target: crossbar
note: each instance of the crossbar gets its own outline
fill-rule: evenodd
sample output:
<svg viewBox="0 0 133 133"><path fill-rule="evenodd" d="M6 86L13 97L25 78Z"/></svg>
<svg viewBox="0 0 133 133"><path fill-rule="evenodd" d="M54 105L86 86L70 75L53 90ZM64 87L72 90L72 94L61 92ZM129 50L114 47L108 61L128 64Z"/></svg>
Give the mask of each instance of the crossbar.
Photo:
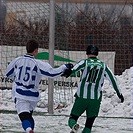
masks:
<svg viewBox="0 0 133 133"><path fill-rule="evenodd" d="M87 0L89 1L85 0L54 0L58 3L67 3L65 2L74 3L87 3L85 2L94 3L99 3L112 4L110 3L115 4L125 4L123 3L133 4L133 0ZM44 2L48 3L51 1L49 0L5 0L8 2Z"/></svg>

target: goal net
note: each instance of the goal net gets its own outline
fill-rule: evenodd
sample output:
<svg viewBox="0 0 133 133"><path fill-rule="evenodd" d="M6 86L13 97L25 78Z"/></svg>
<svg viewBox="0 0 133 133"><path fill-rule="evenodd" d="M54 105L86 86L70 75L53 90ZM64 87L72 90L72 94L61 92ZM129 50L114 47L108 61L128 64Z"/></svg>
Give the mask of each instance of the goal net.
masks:
<svg viewBox="0 0 133 133"><path fill-rule="evenodd" d="M124 70L132 66L132 37L133 33L132 28L132 6L127 3L120 4L101 4L85 2L76 3L69 0L62 0L62 2L55 4L55 32L55 41L54 64L56 68L62 64L70 62L74 64L80 60L86 58L85 50L88 44L94 44L99 47L100 51L99 58L109 65L109 66L116 75L121 75ZM25 46L26 42L30 39L34 39L38 41L40 45L39 48L39 53L37 56L37 58L43 61L48 61L49 35L49 22L50 4L44 0L40 0L35 2L28 2L28 0L24 2L23 1L19 2L8 1L2 5L2 1L0 10L6 14L1 20L0 31L0 89L4 91L5 90L10 90L12 85L12 81L6 78L5 78L4 74L6 67L11 60L26 53ZM62 77L54 80L54 107L55 109L69 106L74 100L73 96L75 92L78 85L79 77L79 72L74 75L66 79ZM38 106L47 108L48 92L48 78L42 78L40 85L40 89L42 97L40 102L39 102ZM2 95L3 98L6 95Z"/></svg>

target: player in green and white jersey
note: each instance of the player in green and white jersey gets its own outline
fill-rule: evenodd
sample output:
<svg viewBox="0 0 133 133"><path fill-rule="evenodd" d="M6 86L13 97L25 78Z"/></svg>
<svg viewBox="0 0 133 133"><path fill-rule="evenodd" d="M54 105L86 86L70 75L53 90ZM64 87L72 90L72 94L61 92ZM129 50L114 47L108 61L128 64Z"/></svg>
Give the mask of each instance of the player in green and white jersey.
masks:
<svg viewBox="0 0 133 133"><path fill-rule="evenodd" d="M100 105L102 98L102 87L104 82L104 78L106 78L109 80L117 94L117 95L121 100L121 102L124 102L124 98L118 85L116 80L115 76L107 65L103 62L97 58L98 52L99 51L97 47L93 45L90 45L87 47L86 54L88 57L89 58L80 61L73 67L71 71L70 70L66 70L66 71L64 74L64 76L68 77L72 73L74 73L78 71L81 71L82 73L76 94L75 95L76 98L73 106L71 112L68 122L69 127L73 129L72 130L71 133L76 133L79 127L77 123L78 118L86 111L86 121L85 126L82 132L83 133L91 133L91 129L95 119L98 116Z"/></svg>

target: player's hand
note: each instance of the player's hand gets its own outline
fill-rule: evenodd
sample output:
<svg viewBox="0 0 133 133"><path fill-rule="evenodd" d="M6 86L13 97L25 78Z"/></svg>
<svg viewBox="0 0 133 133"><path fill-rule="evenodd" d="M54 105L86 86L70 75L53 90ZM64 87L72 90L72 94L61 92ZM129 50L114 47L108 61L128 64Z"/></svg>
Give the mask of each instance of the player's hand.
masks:
<svg viewBox="0 0 133 133"><path fill-rule="evenodd" d="M60 76L63 76L67 78L71 75L72 71L71 69L66 69L62 75Z"/></svg>
<svg viewBox="0 0 133 133"><path fill-rule="evenodd" d="M67 63L69 64L65 64L67 68L61 76L63 76L67 78L71 75L72 71L71 69L73 68L73 64L71 63Z"/></svg>
<svg viewBox="0 0 133 133"><path fill-rule="evenodd" d="M121 101L122 104L124 102L124 98L122 94L119 96L118 96Z"/></svg>
<svg viewBox="0 0 133 133"><path fill-rule="evenodd" d="M69 69L73 68L73 64L71 63L67 63L69 64L65 64L68 69Z"/></svg>

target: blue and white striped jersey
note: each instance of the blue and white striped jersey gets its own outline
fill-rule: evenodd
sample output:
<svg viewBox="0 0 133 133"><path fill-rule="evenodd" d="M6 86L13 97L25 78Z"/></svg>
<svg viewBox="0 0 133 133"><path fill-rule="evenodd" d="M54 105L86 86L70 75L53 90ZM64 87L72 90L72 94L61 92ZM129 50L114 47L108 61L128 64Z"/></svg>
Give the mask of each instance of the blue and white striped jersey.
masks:
<svg viewBox="0 0 133 133"><path fill-rule="evenodd" d="M49 63L45 62L43 62L34 58L34 56L29 55L26 55L19 57L13 60L7 67L6 72L6 76L9 78L14 79L14 83L12 89L15 92L11 93L13 94L13 98L19 98L32 101L37 101L40 99L39 90L39 83L41 79L42 76L50 78L56 78L62 75L65 69L67 69L66 65L61 65L60 67L56 68L51 67Z"/></svg>

